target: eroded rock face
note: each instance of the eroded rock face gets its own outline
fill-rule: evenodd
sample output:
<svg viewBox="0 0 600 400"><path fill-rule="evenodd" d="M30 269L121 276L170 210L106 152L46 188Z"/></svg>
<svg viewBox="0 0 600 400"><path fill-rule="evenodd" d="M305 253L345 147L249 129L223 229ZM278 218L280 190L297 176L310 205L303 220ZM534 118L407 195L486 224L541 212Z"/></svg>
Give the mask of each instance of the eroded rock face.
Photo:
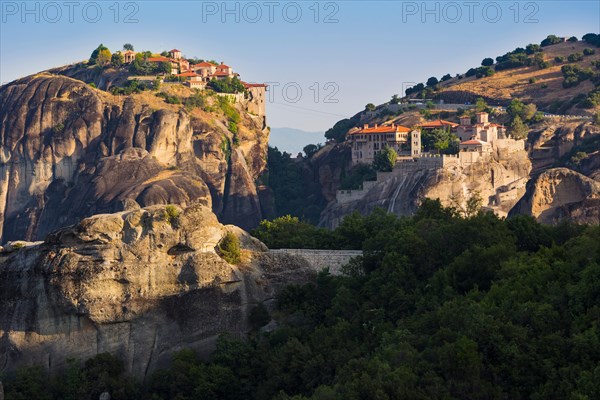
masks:
<svg viewBox="0 0 600 400"><path fill-rule="evenodd" d="M13 82L0 88L0 242L20 239L41 240L48 232L97 213L121 211L130 206L175 203L183 206L198 203L210 206L222 221L235 223L245 228L255 227L262 218L254 182L264 169L268 135L263 119L242 112L239 137L242 144L230 158L221 143L232 138L225 123L213 114L197 118L180 107L164 104L150 93L119 97L94 89L82 82L68 77L42 73ZM242 214L233 217L229 210L241 210Z"/></svg>
<svg viewBox="0 0 600 400"><path fill-rule="evenodd" d="M588 139L600 134L600 127L588 122L582 122L554 121L550 120L541 124L541 128L533 131L529 136L530 142L530 147L529 154L532 161L534 172L541 172L548 168L552 167L557 161Z"/></svg>
<svg viewBox="0 0 600 400"><path fill-rule="evenodd" d="M527 193L511 211L511 215L520 214L525 214L533 216L543 223L554 224L566 219L577 223L590 224L600 224L600 182L566 168L554 168L541 174L527 185Z"/></svg>
<svg viewBox="0 0 600 400"><path fill-rule="evenodd" d="M439 199L444 206L460 206L474 193L479 194L483 202L483 206L505 217L525 192L525 186L531 170L531 164L524 149L507 154L498 151L473 163L450 162L443 167L433 167L427 163L411 162L399 163L391 173L379 173L376 182L363 191L351 191L358 194L348 201L339 202L335 200L329 203L321 215L320 226L335 228L349 214L356 211L366 215L378 207L401 217L415 214L422 198Z"/></svg>
<svg viewBox="0 0 600 400"><path fill-rule="evenodd" d="M308 265L291 257L282 265L268 256L264 245L237 227L221 225L210 209L202 205L195 205L184 209L157 206L111 214L96 215L82 220L79 224L52 232L45 242L0 253L0 365L2 370L10 370L27 363L38 363L52 370L63 368L68 357L85 359L106 351L122 356L128 371L141 378L169 360L172 353L183 347L193 348L205 354L211 350L218 335L225 331L241 337L247 330L247 312L259 302L273 298L277 290L287 284L305 282L314 278L315 273ZM241 242L243 263L238 267L229 265L215 253L215 246L228 230L238 236Z"/></svg>

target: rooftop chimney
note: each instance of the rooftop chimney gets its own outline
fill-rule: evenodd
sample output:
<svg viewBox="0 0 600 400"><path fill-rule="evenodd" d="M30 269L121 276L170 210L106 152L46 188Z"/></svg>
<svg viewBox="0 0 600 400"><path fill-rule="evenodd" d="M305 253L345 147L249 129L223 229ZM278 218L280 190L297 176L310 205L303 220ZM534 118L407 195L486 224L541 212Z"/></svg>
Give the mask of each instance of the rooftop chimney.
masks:
<svg viewBox="0 0 600 400"><path fill-rule="evenodd" d="M368 129L369 125L370 124L364 124L363 129Z"/></svg>

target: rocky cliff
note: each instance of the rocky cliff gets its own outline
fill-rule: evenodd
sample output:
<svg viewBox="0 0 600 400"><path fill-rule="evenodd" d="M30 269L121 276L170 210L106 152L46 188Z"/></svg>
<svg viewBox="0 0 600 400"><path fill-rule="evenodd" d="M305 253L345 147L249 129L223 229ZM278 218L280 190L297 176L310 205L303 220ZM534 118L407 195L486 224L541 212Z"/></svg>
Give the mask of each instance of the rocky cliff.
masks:
<svg viewBox="0 0 600 400"><path fill-rule="evenodd" d="M365 182L362 190L344 191L345 195L329 203L321 215L320 226L335 228L345 216L356 210L366 215L376 208L381 208L400 216L412 215L417 209L422 198L440 199L444 206L462 207L474 193L481 197L483 206L501 215L507 215L512 207L525 192L525 186L531 170L531 164L524 149L507 154L499 150L486 157L475 161L460 159L456 157L432 157L398 163L392 172L378 173L377 182Z"/></svg>
<svg viewBox="0 0 600 400"><path fill-rule="evenodd" d="M247 313L255 305L273 298L277 290L286 284L305 282L316 276L306 262L292 256L279 261L265 254L266 246L237 227L221 225L208 207L195 205L182 210L178 208L159 206L88 217L78 224L52 232L44 242L33 244L11 242L0 251L0 370L7 371L28 363L36 363L52 370L60 370L69 357L84 359L105 351L121 355L129 372L141 378L168 361L171 353L183 347L196 349L205 355L211 349L219 333L226 332L242 337L248 330ZM243 263L238 267L228 264L216 254L215 247L227 231L240 237Z"/></svg>
<svg viewBox="0 0 600 400"><path fill-rule="evenodd" d="M0 241L20 239L41 240L48 232L94 214L119 211L138 204L142 206L173 203L184 206L197 203L210 206L222 222L231 222L248 229L254 226L262 219L255 181L265 167L268 133L264 118L249 114L241 105L236 105L241 115L236 141L228 127L228 118L215 107L207 112L167 103L148 92L118 97L93 88L79 80L48 73L42 73L15 81L0 88ZM178 84L180 96L190 95L190 90ZM206 102L216 103L215 96Z"/></svg>
<svg viewBox="0 0 600 400"><path fill-rule="evenodd" d="M600 182L566 168L554 168L546 171L528 183L527 193L511 211L511 215L522 214L533 215L539 222L552 224L567 220L584 224L600 224Z"/></svg>

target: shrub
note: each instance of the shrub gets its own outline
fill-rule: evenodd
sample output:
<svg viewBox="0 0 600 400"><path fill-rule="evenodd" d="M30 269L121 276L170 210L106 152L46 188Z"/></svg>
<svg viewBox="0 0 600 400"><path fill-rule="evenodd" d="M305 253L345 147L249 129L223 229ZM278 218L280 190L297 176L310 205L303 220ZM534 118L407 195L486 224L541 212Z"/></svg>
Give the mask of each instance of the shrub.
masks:
<svg viewBox="0 0 600 400"><path fill-rule="evenodd" d="M368 111L375 111L376 108L374 104L373 103L369 103L365 106L365 110Z"/></svg>
<svg viewBox="0 0 600 400"><path fill-rule="evenodd" d="M221 257L226 261L231 264L235 265L241 263L241 258L240 243L238 237L232 233L228 232L218 245L218 252Z"/></svg>
<svg viewBox="0 0 600 400"><path fill-rule="evenodd" d="M567 59L570 62L575 62L583 60L584 55L581 53L573 53L568 56Z"/></svg>
<svg viewBox="0 0 600 400"><path fill-rule="evenodd" d="M595 50L590 48L586 48L583 50L583 54L587 56L595 54Z"/></svg>
<svg viewBox="0 0 600 400"><path fill-rule="evenodd" d="M554 59L556 63L562 63L566 61L564 60L566 60L564 56L556 56L558 57L554 57L556 58Z"/></svg>
<svg viewBox="0 0 600 400"><path fill-rule="evenodd" d="M541 61L543 62L538 63L538 67L541 69L545 69L550 67L551 66L550 62L546 61Z"/></svg>
<svg viewBox="0 0 600 400"><path fill-rule="evenodd" d="M576 166L580 166L579 165L583 159L584 160L588 158L588 154L580 151L573 155L570 160L571 163Z"/></svg>
<svg viewBox="0 0 600 400"><path fill-rule="evenodd" d="M530 84L536 83L537 81L537 79L535 78L530 78L529 81Z"/></svg>
<svg viewBox="0 0 600 400"><path fill-rule="evenodd" d="M55 134L59 134L63 132L65 127L63 123L58 123L52 127L52 132Z"/></svg>
<svg viewBox="0 0 600 400"><path fill-rule="evenodd" d="M541 85L542 90L543 89L547 89L548 87L549 86L545 83Z"/></svg>
<svg viewBox="0 0 600 400"><path fill-rule="evenodd" d="M167 205L165 208L165 212L167 221L170 223L173 228L177 228L179 225L180 220L179 219L180 215L180 211L173 205Z"/></svg>
<svg viewBox="0 0 600 400"><path fill-rule="evenodd" d="M182 99L177 96L168 94L163 92L160 92L155 94L155 96L163 98L167 104L182 104Z"/></svg>
<svg viewBox="0 0 600 400"><path fill-rule="evenodd" d="M569 38L568 41L571 42L576 42L578 41L577 37L573 36Z"/></svg>
<svg viewBox="0 0 600 400"><path fill-rule="evenodd" d="M477 69L476 77L479 78L494 75L495 71L493 68L489 67L481 67Z"/></svg>
<svg viewBox="0 0 600 400"><path fill-rule="evenodd" d="M206 102L205 97L200 91L196 91L192 96L188 97L184 100L184 104L186 108L186 109L190 110L196 108L203 108Z"/></svg>
<svg viewBox="0 0 600 400"><path fill-rule="evenodd" d="M530 55L541 52L543 51L540 45L536 44L530 44L526 46L526 54Z"/></svg>
<svg viewBox="0 0 600 400"><path fill-rule="evenodd" d="M574 76L570 76L570 77L565 78L562 84L563 87L566 88L574 87L578 85L579 83L579 82L578 78Z"/></svg>
<svg viewBox="0 0 600 400"><path fill-rule="evenodd" d="M558 37L555 35L549 35L548 37L541 42L541 46L544 47L560 43L563 41L560 37Z"/></svg>
<svg viewBox="0 0 600 400"><path fill-rule="evenodd" d="M599 88L593 89L580 104L581 107L590 109L600 105L600 86Z"/></svg>

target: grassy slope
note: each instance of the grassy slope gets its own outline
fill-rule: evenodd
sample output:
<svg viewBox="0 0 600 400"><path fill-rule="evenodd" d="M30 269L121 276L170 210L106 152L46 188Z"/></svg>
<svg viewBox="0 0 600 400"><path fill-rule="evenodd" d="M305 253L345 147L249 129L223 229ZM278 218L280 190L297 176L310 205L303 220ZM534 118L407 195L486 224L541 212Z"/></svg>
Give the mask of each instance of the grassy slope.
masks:
<svg viewBox="0 0 600 400"><path fill-rule="evenodd" d="M480 78L472 77L460 79L454 78L440 84L443 97L443 92L460 92L471 93L474 98L479 96L489 99L493 99L503 104L514 98L518 98L527 103L532 102L542 109L547 107L557 100L562 102L569 101L578 94L582 93L586 94L594 88L593 82L587 80L574 87L565 89L562 85L563 77L561 70L562 65L571 64L567 62L558 64L554 61L556 56L567 56L574 53L581 53L585 47L596 49L596 54L589 56L585 56L583 60L572 64L582 68L592 67L590 62L600 60L600 49L581 41L579 42L565 42L543 48L543 55L545 60L551 62L551 67L544 69L540 69L536 66L524 67L500 71L489 77ZM571 112L579 114L590 114L592 110L573 108ZM530 83L531 78L537 79L535 83ZM546 89L541 87L547 85Z"/></svg>

